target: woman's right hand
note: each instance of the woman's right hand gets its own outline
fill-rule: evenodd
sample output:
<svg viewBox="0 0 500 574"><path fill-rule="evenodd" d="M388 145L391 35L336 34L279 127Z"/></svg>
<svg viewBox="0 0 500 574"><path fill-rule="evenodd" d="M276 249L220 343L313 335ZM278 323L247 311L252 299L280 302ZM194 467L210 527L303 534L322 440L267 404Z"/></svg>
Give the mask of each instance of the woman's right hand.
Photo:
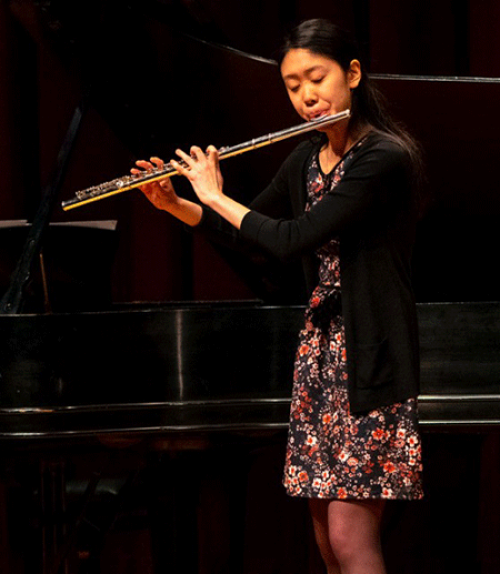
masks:
<svg viewBox="0 0 500 574"><path fill-rule="evenodd" d="M176 194L170 178L168 177L163 179L159 180L139 186L139 188L150 202L158 209L166 211L171 211L172 207L178 204L179 198ZM155 168L164 169L164 161L157 157L151 157L150 161L140 160L136 161L136 166L141 169L132 168L131 173L135 175L141 174L145 171L150 171Z"/></svg>
<svg viewBox="0 0 500 574"><path fill-rule="evenodd" d="M202 216L202 208L197 204L185 199L179 197L176 193L169 177L139 186L139 188L150 202L158 209L169 213L184 223L193 227L200 223ZM151 157L150 161L140 160L136 161L137 168L131 168L131 174L140 174L145 171L149 171L155 168L163 169L164 161L157 157Z"/></svg>

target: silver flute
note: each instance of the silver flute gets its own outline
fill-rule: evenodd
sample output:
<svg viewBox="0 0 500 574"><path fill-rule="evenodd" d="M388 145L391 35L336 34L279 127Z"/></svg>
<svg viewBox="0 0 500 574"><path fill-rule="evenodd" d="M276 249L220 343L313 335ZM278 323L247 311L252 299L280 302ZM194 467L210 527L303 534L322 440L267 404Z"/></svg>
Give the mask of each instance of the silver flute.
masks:
<svg viewBox="0 0 500 574"><path fill-rule="evenodd" d="M178 174L178 172L169 162L161 168L156 168L136 174L128 175L84 189L75 193L75 198L62 202L61 207L66 211L136 188L142 185L167 178ZM218 150L219 159L225 159L293 137L337 122L350 116L350 110L345 110L336 114L321 117L302 124L269 134L229 147L223 147ZM184 163L179 160L180 165Z"/></svg>

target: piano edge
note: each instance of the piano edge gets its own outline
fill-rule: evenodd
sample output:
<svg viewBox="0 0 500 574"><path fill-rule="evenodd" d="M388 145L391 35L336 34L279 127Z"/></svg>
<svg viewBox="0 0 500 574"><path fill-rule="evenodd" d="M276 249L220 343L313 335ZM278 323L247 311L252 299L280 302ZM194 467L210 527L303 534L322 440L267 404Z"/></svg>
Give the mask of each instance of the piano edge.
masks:
<svg viewBox="0 0 500 574"><path fill-rule="evenodd" d="M258 398L254 399L204 400L147 403L48 407L38 408L0 408L0 441L9 440L80 438L92 436L131 436L198 434L215 434L220 432L249 433L287 431L290 403L290 398ZM421 430L491 430L497 426L500 431L500 396L488 394L422 394L418 398ZM95 422L89 426L89 417Z"/></svg>

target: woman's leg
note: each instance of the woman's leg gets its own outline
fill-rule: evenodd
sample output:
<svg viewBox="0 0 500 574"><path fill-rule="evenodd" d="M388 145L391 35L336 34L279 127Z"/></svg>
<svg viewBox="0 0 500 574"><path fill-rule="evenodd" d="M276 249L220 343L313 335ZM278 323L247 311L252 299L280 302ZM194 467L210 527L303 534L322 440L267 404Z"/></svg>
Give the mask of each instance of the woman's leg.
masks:
<svg viewBox="0 0 500 574"><path fill-rule="evenodd" d="M309 499L309 505L315 538L317 544L322 558L325 564L327 570L327 574L339 574L341 573L339 564L333 552L330 542L328 522L328 510L329 500L317 499Z"/></svg>
<svg viewBox="0 0 500 574"><path fill-rule="evenodd" d="M316 538L321 553L327 567L328 574L386 574L380 543L380 524L384 505L383 501L354 501L332 500L328 501L312 500L310 504Z"/></svg>

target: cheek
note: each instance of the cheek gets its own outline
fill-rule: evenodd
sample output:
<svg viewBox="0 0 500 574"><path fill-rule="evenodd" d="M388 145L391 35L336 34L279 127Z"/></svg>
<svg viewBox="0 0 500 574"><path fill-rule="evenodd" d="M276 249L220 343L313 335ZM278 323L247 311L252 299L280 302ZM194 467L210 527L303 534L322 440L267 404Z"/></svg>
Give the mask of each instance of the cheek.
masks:
<svg viewBox="0 0 500 574"><path fill-rule="evenodd" d="M300 97L296 93L288 92L288 96L290 101L291 102L293 107L297 110L299 109L301 100L300 101Z"/></svg>
<svg viewBox="0 0 500 574"><path fill-rule="evenodd" d="M343 100L350 95L350 89L347 82L341 78L337 78L331 80L325 87L324 93L329 94L330 98L337 100Z"/></svg>

